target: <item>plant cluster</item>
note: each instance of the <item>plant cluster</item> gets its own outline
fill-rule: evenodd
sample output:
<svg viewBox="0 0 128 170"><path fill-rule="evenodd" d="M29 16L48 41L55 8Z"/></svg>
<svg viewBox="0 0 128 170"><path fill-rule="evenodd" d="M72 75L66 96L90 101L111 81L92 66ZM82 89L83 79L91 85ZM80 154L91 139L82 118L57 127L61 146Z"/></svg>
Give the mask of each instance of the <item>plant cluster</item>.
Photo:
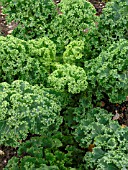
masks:
<svg viewBox="0 0 128 170"><path fill-rule="evenodd" d="M100 170L105 169L112 169L116 170L126 168L128 168L128 161L127 163L128 155L128 132L127 128L121 128L121 127L117 122L113 122L113 120L111 120L112 115L107 113L108 112L98 108L95 108L91 110L86 114L86 118L82 120L81 121L78 127L76 128L75 133L76 139L82 148L85 148L92 144L94 145L93 152L87 152L84 157L85 165L85 169L96 169Z"/></svg>
<svg viewBox="0 0 128 170"><path fill-rule="evenodd" d="M32 40L26 41L10 36L5 37L1 36L0 39L0 47L1 45L0 52L1 59L0 66L0 72L1 76L0 78L0 82L7 81L5 82L11 83L15 80L20 79L26 81L27 81L32 84L45 84L46 76L47 78L48 73L50 73L52 69L52 64L55 59L56 55L56 47L54 43L46 37L36 40Z"/></svg>
<svg viewBox="0 0 128 170"><path fill-rule="evenodd" d="M0 83L0 123L1 127L0 134L0 144L5 144L11 146L18 146L19 142L19 140L22 140L26 138L28 133L35 134L39 134L39 135L47 133L55 133L58 129L62 122L62 118L60 115L60 111L68 100L68 99L62 92L60 98L60 92L54 91L54 89L46 89L35 85L35 86L30 85L29 83L21 80L16 80L18 81L15 81L11 84L5 83L7 82Z"/></svg>
<svg viewBox="0 0 128 170"><path fill-rule="evenodd" d="M97 96L97 98L100 97L100 91L101 93L105 92L109 97L110 101L112 101L114 104L115 101L121 103L121 101L125 101L125 99L128 93L128 41L124 39L120 39L119 41L115 42L109 47L108 47L106 51L104 50L101 52L99 56L94 59L85 62L85 68L88 76L87 76L90 83L91 85L92 83L93 88L95 88L97 92L95 93Z"/></svg>
<svg viewBox="0 0 128 170"><path fill-rule="evenodd" d="M128 39L128 17L127 13L128 9L128 4L127 0L115 0L108 2L103 10L103 12L101 16L100 15L100 19L101 17L99 25L100 36L99 36L100 38L102 49L104 46L105 50L107 46L108 48L110 44L114 42L120 40L118 39L123 38Z"/></svg>
<svg viewBox="0 0 128 170"><path fill-rule="evenodd" d="M117 121L112 119L115 113L122 115L128 119L128 106L120 104L125 102L128 91L128 22L127 14L128 5L127 0L115 0L107 2L105 8L100 16L96 16L96 11L92 5L87 1L83 0L62 0L57 4L51 0L27 0L4 0L3 3L8 20L18 22L18 27L13 31L12 35L6 37L0 36L0 133L0 145L9 146L17 148L17 155L11 158L4 169L17 169L58 170L89 170L118 169L123 170L128 168L128 136L127 120L122 127ZM112 103L121 105L120 113L118 113L118 109L114 110L108 109L100 103L106 98Z"/></svg>
<svg viewBox="0 0 128 170"><path fill-rule="evenodd" d="M48 37L56 44L57 48L57 52L58 54L63 52L66 45L71 41L77 39L81 40L82 39L86 42L90 41L90 44L86 43L86 47L89 52L94 44L94 40L95 36L91 36L96 34L97 30L96 24L98 21L98 17L95 15L96 11L93 6L89 2L81 0L70 0L72 1L65 0L60 2L56 7L56 5L53 0L39 0L35 2L34 0L30 0L26 1L20 0L17 1L13 0L5 0L4 3L5 4L9 3L5 9L4 13L9 14L7 18L8 22L12 21L13 20L18 23L19 23L17 28L12 33L15 37L20 38L25 40L38 38L41 37L47 36Z"/></svg>

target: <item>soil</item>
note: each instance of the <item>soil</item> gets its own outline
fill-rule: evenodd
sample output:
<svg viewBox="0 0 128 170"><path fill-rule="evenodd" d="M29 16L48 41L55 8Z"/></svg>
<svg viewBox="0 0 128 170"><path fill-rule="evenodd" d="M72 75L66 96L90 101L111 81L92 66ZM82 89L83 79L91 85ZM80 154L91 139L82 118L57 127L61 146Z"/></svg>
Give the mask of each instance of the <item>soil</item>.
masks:
<svg viewBox="0 0 128 170"><path fill-rule="evenodd" d="M101 101L101 108L103 108L113 113L113 118L111 118L115 121L118 121L121 126L123 127L128 126L128 96L126 100L126 101L121 104L115 103L117 104L110 103L108 99L106 98ZM0 170L2 170L7 164L8 160L12 158L12 157L17 155L17 148L7 147L3 145L4 146L0 146ZM12 32L13 30L17 25L18 24L13 22L7 25L5 18L6 16L2 14L2 6L0 6L0 34L4 36L6 36ZM94 5L95 9L96 7L97 15L100 15L102 13L102 9L105 7L105 3L100 1L101 0L88 0ZM60 0L54 0L54 1L56 4L60 2ZM30 134L29 135L30 137Z"/></svg>
<svg viewBox="0 0 128 170"><path fill-rule="evenodd" d="M0 170L2 170L6 165L9 159L13 158L12 157L17 155L17 149L10 147L0 146Z"/></svg>
<svg viewBox="0 0 128 170"><path fill-rule="evenodd" d="M103 108L109 112L111 112L113 115L112 120L117 121L118 121L121 126L128 126L128 95L126 98L126 101L122 102L121 104L117 103L113 103L109 102L109 100L110 99L106 98L101 101L101 108Z"/></svg>

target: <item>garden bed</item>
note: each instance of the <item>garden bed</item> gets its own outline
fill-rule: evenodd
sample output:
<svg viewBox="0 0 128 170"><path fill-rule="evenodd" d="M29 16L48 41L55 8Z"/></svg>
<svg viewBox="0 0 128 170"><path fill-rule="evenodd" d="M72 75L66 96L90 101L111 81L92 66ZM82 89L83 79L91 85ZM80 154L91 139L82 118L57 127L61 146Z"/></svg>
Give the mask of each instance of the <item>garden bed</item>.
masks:
<svg viewBox="0 0 128 170"><path fill-rule="evenodd" d="M63 53L63 61L68 63L65 64L65 66L62 66L61 60L59 67L52 73L52 69L54 69L58 63L54 66L53 64L52 67L50 68L47 66L47 59L45 63L45 56L43 60L40 59L40 53L44 52L44 55L46 51L48 52L46 54L51 57L52 54L52 58L56 53L56 47L54 46L54 43L46 38L42 39L41 42L45 47L40 50L38 50L40 48L40 40L34 42L33 40L30 40L28 42L25 40L16 39L14 41L15 44L20 45L14 50L14 59L15 62L17 54L15 52L19 50L20 52L23 52L23 55L21 57L30 57L30 60L27 61L26 58L22 58L22 64L18 59L17 62L19 66L21 64L25 70L26 78L28 82L31 81L32 86L35 83L34 80L37 81L36 83L40 80L45 82L45 79L47 77L47 72L45 76L40 74L40 61L44 68L46 67L50 73L49 84L53 83L53 87L57 88L57 90L62 88L62 92L64 87L66 89L65 91L67 95L67 91L72 94L69 97L71 102L70 104L67 104L68 108L67 110L65 108L62 108L60 117L65 116L62 124L60 123L59 129L63 134L63 137L60 134L58 134L59 138L57 141L60 146L59 150L55 143L52 149L41 145L40 147L43 148L44 147L44 151L41 152L44 153L44 155L47 154L47 150L49 150L50 154L48 154L48 159L54 158L52 157L52 154L55 156L61 154L61 157L65 153L67 157L64 157L65 160L68 159L71 156L66 153L73 153L73 155L78 155L76 154L77 152L80 153L83 156L85 153L92 152L94 147L95 148L94 139L92 141L90 139L86 139L92 142L86 145L89 146L84 148L84 137L87 137L83 135L85 130L85 133L87 132L90 135L92 133L92 136L94 136L94 130L99 135L97 140L100 147L103 145L98 141L100 139L100 132L101 129L98 129L97 127L100 127L103 125L103 133L106 131L108 134L106 134L107 138L110 138L110 144L112 143L113 146L117 141L115 142L115 139L112 138L113 141L111 142L111 139L109 133L111 133L114 137L116 129L115 127L120 129L127 128L128 125L128 96L121 96L123 99L126 98L126 100L121 103L110 102L109 97L106 96L107 94L103 95L104 96L102 99L97 100L98 95L101 95L102 92L98 94L97 91L95 92L96 95L86 99L86 95L88 97L90 93L83 92L85 90L86 91L86 86L90 83L94 89L91 92L98 89L100 91L100 88L104 91L108 92L110 97L110 93L111 89L113 89L112 87L117 84L114 84L115 82L113 80L118 80L119 77L122 82L122 77L124 76L123 74L125 71L122 74L121 76L119 74L116 74L116 76L114 75L112 78L113 84L111 82L108 77L108 82L110 82L110 91L108 90L108 87L105 86L107 83L104 80L105 75L112 77L107 73L112 70L104 69L104 67L102 68L101 59L103 63L109 63L110 69L113 69L114 66L110 64L115 62L114 58L116 58L116 55L120 57L120 54L121 49L117 48L118 44L122 44L121 48L124 48L124 53L122 52L122 56L124 56L127 47L124 46L128 43L125 41L117 41L113 46L110 46L110 49L108 45L108 52L104 44L104 47L99 45L100 43L102 44L105 41L104 37L101 36L98 40L100 39L100 43L98 44L99 48L97 54L100 50L101 54L99 55L99 57L93 59L93 57L89 60L93 62L89 64L86 60L85 63L83 61L81 62L77 56L76 57L76 64L74 58L72 58L72 46L77 54L79 54L79 50L81 52L84 49L84 45L82 46L82 41L76 41L66 46L64 54ZM40 138L41 135L29 133L25 140L19 140L18 142L21 144L21 155L19 157L18 152L19 147L4 146L4 145L0 146L0 169L3 169L7 165L8 162L12 157L16 158L17 163L22 158L26 156L29 156L29 152L33 151L31 149L27 151L24 151L24 146L27 145L31 146L31 142L34 140L40 141L40 140L43 140ZM2 14L2 6L0 7L0 31L2 36L6 36L10 34L10 36L13 30L19 25L13 21L10 24L7 24L5 19L5 15ZM10 85L12 81L15 81L18 76L17 73L20 75L20 77L23 77L25 79L23 74L22 74L22 69L20 70L17 69L14 64L12 64L17 70L15 70L15 73L13 68L11 71L8 72L10 73L11 76L6 75ZM90 0L90 2L94 5L97 13L94 15L99 17L102 14L102 10L105 7L105 2L101 2L96 0ZM87 115L94 113L94 120L91 116L85 118L90 119L84 122L84 117L85 115L78 115L81 114L82 111L84 113L84 106L91 101L92 102L92 109ZM9 37L7 40L1 39L1 42L5 43L5 46L8 45L9 42L11 44L9 47L10 49L8 50L10 52L8 56L12 55L10 48L15 48L13 43L13 37ZM73 89L73 84L69 82L75 79L74 72L77 70L77 74L79 73L79 76L77 78L79 82L81 83L81 91L79 91L79 85L77 84L74 85L75 88ZM92 126L94 125L94 128L91 129L91 127L88 132L88 129L85 129L84 123L88 124L89 120L95 121L96 119L96 125L93 124L91 121L89 124L92 123ZM88 78L88 82L86 81L86 75L83 69L82 66L85 65L85 70L88 71L88 75L91 76ZM94 82L98 84L99 83L99 87L98 88L94 85L93 78L93 75L97 77L97 81ZM79 162L83 160L83 157L78 158L77 156L73 156L74 161L77 158ZM12 95L13 98L13 94L10 93L9 88L13 89L13 85L10 88L8 84L7 89L10 96ZM73 138L72 132L74 127L76 128L75 133L76 137ZM31 72L31 66L35 69L35 72L37 71L37 74ZM53 144L56 139L56 137L53 136L53 141L51 142L50 139L48 138L49 141ZM35 55L37 58L36 58L39 62L37 62L37 66L34 65L36 63L36 60L33 59ZM111 125L111 119L113 122L118 122L119 123L114 125ZM85 32L85 35L87 35L89 31L92 32L87 28ZM50 93L45 92L47 96L51 95L53 92L52 90ZM98 122L99 117L97 117L98 114L101 115L102 119ZM25 67L27 64L30 67L29 71ZM5 72L3 71L4 74L8 71L5 67L3 67L3 70L5 69ZM69 62L73 62L77 65L73 66L69 64L73 64ZM28 91L31 93L31 88L35 88L35 86L31 87ZM61 146L61 142L58 142L61 139L64 146ZM18 83L15 82L16 87L19 88ZM80 123L81 128L77 127L77 124ZM67 82L63 85L63 80L66 80ZM108 40L105 40L111 44L111 40L109 41L109 37ZM58 55L61 55L63 52L58 52ZM62 72L66 70L69 74L68 76L67 73ZM62 82L60 81L60 86L58 86L59 83L59 77ZM112 131L109 132L110 127L113 128ZM109 146L106 145L108 148L106 149L107 152L109 150ZM34 100L31 98L31 95L29 96L31 99L28 103L31 102L31 100ZM103 117L101 113L106 116L106 121L103 115ZM72 151L73 146L74 148L76 147L77 149ZM94 45L92 45L92 49L95 50ZM102 47L105 48L102 54ZM99 72L96 72L97 67L99 69ZM60 1L55 1L56 4L59 3ZM78 43L80 43L80 48L78 48ZM113 58L109 58L109 53ZM126 63L125 64L120 60L123 63L125 68L126 68ZM102 125L99 123L100 121L104 123ZM99 64L95 66L96 61ZM17 94L17 91L14 90L14 93ZM117 96L114 98L114 95L112 97L116 100ZM86 106L86 110L88 111L88 106ZM95 24L95 29L97 28L97 25ZM113 57L113 53L117 54ZM106 58L104 59L104 54L106 55ZM114 63L120 66L119 64L121 63ZM72 115L72 119L70 113L74 113ZM51 64L52 60L48 61ZM38 104L34 101L34 107L35 107L35 103ZM82 78L85 77L84 82ZM98 149L101 151L99 148L96 148L98 152ZM76 140L77 144L73 141ZM28 33L31 33L31 31L28 31ZM114 34L113 31L110 34ZM118 88L115 91L115 95ZM118 141L118 143L121 143L121 141ZM44 157L41 157L41 159L44 159ZM123 70L118 71L119 73ZM58 103L57 110L59 107ZM91 45L87 47L90 48ZM89 51L89 56L91 52ZM57 58L57 63L59 59ZM102 74L102 69L103 69L103 74ZM109 26L106 23L107 27ZM80 53L79 57L82 54ZM68 58L71 55L71 58ZM117 72L114 69L115 73ZM126 85L126 82L123 85ZM122 86L119 84L119 87ZM61 122L58 117L58 120ZM55 119L55 122L58 121ZM37 153L34 151L34 154ZM50 15L48 19L51 17ZM55 42L59 42L59 41L55 41ZM89 74L89 70L91 70ZM15 76L13 77L13 73ZM39 94L39 98L41 94ZM12 100L10 98L8 100ZM84 136L82 139L82 135ZM57 147L57 151L55 151ZM29 76L30 73L31 77ZM124 93L121 91L122 94ZM47 42L50 44L47 44ZM6 49L3 48L6 51ZM117 76L118 78L115 78ZM122 90L122 88L119 88ZM89 99L90 101L87 101ZM75 113L78 112L78 114ZM106 115L108 114L108 117ZM107 122L107 125L105 124ZM51 125L51 128L53 125ZM113 130L115 128L115 131ZM70 134L71 136L68 136ZM65 141L68 143L65 143ZM78 143L81 143L80 145ZM100 158L96 155L98 158ZM49 162L47 164L50 164ZM78 166L75 164L75 166ZM4 63L4 58L3 63ZM112 59L113 61L111 62ZM4 77L3 80L6 76ZM33 78L34 75L35 77ZM84 90L82 89L85 88ZM106 88L105 90L103 89ZM14 100L15 105L15 100ZM23 149L23 154L22 149Z"/></svg>

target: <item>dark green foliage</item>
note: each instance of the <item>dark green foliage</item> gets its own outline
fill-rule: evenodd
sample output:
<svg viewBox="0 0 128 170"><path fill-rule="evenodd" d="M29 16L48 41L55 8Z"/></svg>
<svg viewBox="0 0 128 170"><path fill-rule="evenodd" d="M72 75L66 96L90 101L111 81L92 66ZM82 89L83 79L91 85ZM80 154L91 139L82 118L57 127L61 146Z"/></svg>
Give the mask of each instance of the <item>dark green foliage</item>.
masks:
<svg viewBox="0 0 128 170"><path fill-rule="evenodd" d="M33 137L29 140L25 142L21 143L20 148L19 146L18 153L19 159L15 157L14 157L10 160L8 165L5 169L7 168L11 168L14 164L15 166L14 162L16 162L16 167L19 169L36 169L40 168L38 169L58 170L61 168L62 170L66 170L67 169L64 165L64 164L67 160L68 156L63 154L63 153L58 151L58 148L61 147L62 144L60 140L53 136L52 138L49 137L45 135L46 136L38 137ZM45 166L49 164L51 166ZM20 156L22 156L21 160L20 157ZM57 166L54 166L55 165Z"/></svg>
<svg viewBox="0 0 128 170"><path fill-rule="evenodd" d="M111 132L111 129L109 123L114 121L111 120L112 115L102 109L98 108L95 109L90 109L87 113L86 111L86 116L78 123L80 123L76 129L75 132L75 138L76 140L82 148L88 148L88 146L94 142L95 138L99 135L103 135L107 133L104 131L109 129ZM119 127L121 127L117 124L116 122L116 126Z"/></svg>
<svg viewBox="0 0 128 170"><path fill-rule="evenodd" d="M36 84L45 84L46 82L47 75L50 73L51 69L51 65L52 65L56 55L56 49L54 44L48 38L44 37L42 39L26 41L15 38L12 36L2 37L1 35L0 40L0 61L1 59L0 66L0 82L6 81L10 83L15 80L20 79L28 81L29 83Z"/></svg>
<svg viewBox="0 0 128 170"><path fill-rule="evenodd" d="M101 44L100 43L101 48L105 47L109 47L109 46L112 42L117 41L121 38L125 38L128 39L128 1L126 0L113 0L109 2L108 2L103 10L103 11L100 17L99 28Z"/></svg>
<svg viewBox="0 0 128 170"><path fill-rule="evenodd" d="M128 41L124 39L119 40L121 41L115 42L105 51L104 49L97 58L85 62L85 69L87 70L87 74L88 80L93 89L95 89L95 93L98 98L99 96L99 99L103 97L102 94L103 92L107 94L108 95L110 100L115 103L125 101L125 99L128 93Z"/></svg>
<svg viewBox="0 0 128 170"><path fill-rule="evenodd" d="M7 0L3 1L3 5L6 5L5 13L9 14L8 16L8 20L9 22L13 20L18 23L19 23L18 27L14 30L13 35L17 37L26 40L41 37L47 35L49 31L49 29L51 22L57 14L56 6L55 5L53 1L54 0L37 0L39 1L31 0L9 0L10 1ZM9 3L9 4L6 3L10 2Z"/></svg>
<svg viewBox="0 0 128 170"><path fill-rule="evenodd" d="M48 166L45 164L41 163L42 161L42 159L40 159L37 157L25 156L21 161L20 165L18 165L19 161L20 160L16 157L13 157L13 158L9 160L8 165L3 169L5 170L9 170L7 169L14 170L22 170L22 169L26 170L30 169L28 170L34 170L36 167L36 170L59 170L57 166Z"/></svg>
<svg viewBox="0 0 128 170"><path fill-rule="evenodd" d="M90 169L91 170L96 169L100 170L105 169L112 169L117 170L123 168L128 168L128 161L127 163L128 155L128 129L126 128L121 128L121 127L118 123L111 120L111 114L109 114L105 111L103 109L97 108L98 109L93 109L89 111L86 115L85 119L81 120L80 125L79 123L78 127L75 132L76 138L77 141L82 148L88 148L89 145L93 143L95 147L93 148L93 152L87 152L84 158L86 170Z"/></svg>
<svg viewBox="0 0 128 170"><path fill-rule="evenodd" d="M59 169L66 170L76 170L76 168L72 168L73 163L73 159L77 156L74 154L77 154L79 150L76 148L72 146L67 145L67 146L64 151L64 145L68 143L71 145L73 141L69 141L69 138L67 138L68 141L66 142L66 136L63 136L62 133L58 132L57 131L56 135L49 136L45 134L40 137L33 137L29 140L21 142L21 143L18 149L17 156L18 157L13 157L9 162L5 169L5 170L8 169L15 168L20 170L25 169L33 169L59 170ZM76 163L79 167L79 160L77 160L77 163L74 162L75 165ZM63 149L63 150L61 149L62 147Z"/></svg>

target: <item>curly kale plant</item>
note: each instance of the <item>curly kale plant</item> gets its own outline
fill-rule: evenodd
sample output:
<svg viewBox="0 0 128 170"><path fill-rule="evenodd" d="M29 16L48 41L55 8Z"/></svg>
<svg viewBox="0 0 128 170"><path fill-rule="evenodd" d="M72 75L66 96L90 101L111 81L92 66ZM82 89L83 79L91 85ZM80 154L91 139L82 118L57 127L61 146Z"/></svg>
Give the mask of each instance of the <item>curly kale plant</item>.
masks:
<svg viewBox="0 0 128 170"><path fill-rule="evenodd" d="M19 79L28 81L29 83L36 84L43 84L46 82L47 76L50 73L51 69L51 65L52 65L56 55L56 48L53 42L46 37L36 40L31 40L27 41L21 40L12 36L2 37L1 35L0 40L0 76L0 82L6 81L10 83L15 80Z"/></svg>
<svg viewBox="0 0 128 170"><path fill-rule="evenodd" d="M63 107L68 100L64 100L66 96L65 95L62 97L63 93L61 93L61 95L55 91L51 89L43 89L37 86L33 86L28 83L23 81L18 80L16 81L15 81L10 85L5 82L1 83L0 84L0 144L3 144L11 146L16 146L20 144L20 140L22 140L26 138L28 133L41 135L46 133L50 134L56 132L62 122L62 118L60 115L61 108Z"/></svg>
<svg viewBox="0 0 128 170"><path fill-rule="evenodd" d="M65 63L72 64L70 65L74 64L78 66L82 66L83 62L83 61L87 59L86 56L85 51L84 53L85 49L85 46L84 41L80 41L74 40L75 41L71 41L65 48L66 49L63 54L63 62Z"/></svg>
<svg viewBox="0 0 128 170"><path fill-rule="evenodd" d="M86 74L83 68L75 66L75 65L66 64L64 65L57 65L57 68L53 73L52 72L48 78L48 81L51 87L52 85L55 89L64 90L64 89L69 92L74 94L75 93L80 93L80 91L84 91L87 87L88 84L86 80L87 78Z"/></svg>
<svg viewBox="0 0 128 170"><path fill-rule="evenodd" d="M102 13L100 17L100 21L98 25L100 35L101 45L100 43L101 47L102 48L107 46L108 48L109 46L112 42L117 41L121 38L125 38L128 39L128 4L127 0L113 0L109 2L108 2L102 12Z"/></svg>
<svg viewBox="0 0 128 170"><path fill-rule="evenodd" d="M112 115L107 113L107 111L103 111L105 110L99 108L95 108L95 109L90 110L85 117L80 123L76 129L75 133L76 137L76 140L82 148L88 148L90 144L93 144L93 147L92 152L88 152L86 153L84 158L85 164L85 169L91 169L89 170L95 169L99 170L106 169L111 169L116 170L126 168L127 170L128 166L128 161L127 163L128 155L128 129L126 128L121 128L121 127L118 123L111 120Z"/></svg>
<svg viewBox="0 0 128 170"><path fill-rule="evenodd" d="M7 20L11 21L13 20L18 23L18 27L14 30L12 34L16 37L26 40L45 36L49 37L57 46L57 52L58 54L63 53L65 46L66 45L72 40L84 40L84 41L86 45L86 50L88 54L92 49L94 50L93 46L96 46L97 44L95 35L97 35L97 27L98 17L94 14L96 14L96 11L92 4L87 1L83 0L63 0L57 5L55 4L53 0L37 0L39 1L31 0L26 1L24 0L16 0L18 1L13 0L8 3L7 4L8 0L4 0L6 1L2 3L6 5L6 7L3 13L7 14Z"/></svg>
<svg viewBox="0 0 128 170"><path fill-rule="evenodd" d="M98 98L100 98L102 93L106 93L109 97L109 98L112 102L116 103L120 102L125 101L125 99L128 94L128 41L124 39L119 40L121 41L115 42L105 51L104 49L99 56L94 59L85 62L85 69L87 73L88 80L87 80Z"/></svg>
<svg viewBox="0 0 128 170"><path fill-rule="evenodd" d="M24 169L28 169L32 170L33 169L37 169L42 170L40 169L49 170L60 170L58 169L67 170L76 170L74 169L70 168L72 159L71 158L71 154L69 153L66 154L59 150L59 149L62 145L62 142L57 138L62 135L58 133L56 135L52 136L52 138L46 135L39 137L33 137L29 140L26 141L22 143L21 144L19 148L17 153L18 155L18 157L13 157L9 162L5 169L14 169L16 168L17 170ZM26 155L23 154L26 153Z"/></svg>
<svg viewBox="0 0 128 170"><path fill-rule="evenodd" d="M86 48L86 53L90 52L93 46L97 44L95 37L95 34L97 34L97 27L98 17L94 14L96 14L96 11L92 4L87 1L83 0L63 0L58 4L59 14L52 22L50 27L51 31L50 38L54 39L53 40L57 45L57 51L60 51L60 54L62 51L60 50L63 50L66 45L73 40L83 40L85 44ZM88 42L89 40L89 44Z"/></svg>
<svg viewBox="0 0 128 170"><path fill-rule="evenodd" d="M32 39L44 36L48 34L49 27L51 23L51 22L57 14L56 6L55 5L53 0L36 0L38 1L32 0L5 0L1 2L3 2L3 6L7 6L6 7L4 12L8 15L7 18L8 22L12 21L13 20L18 23L18 27L13 31L13 35L17 37L25 40Z"/></svg>

